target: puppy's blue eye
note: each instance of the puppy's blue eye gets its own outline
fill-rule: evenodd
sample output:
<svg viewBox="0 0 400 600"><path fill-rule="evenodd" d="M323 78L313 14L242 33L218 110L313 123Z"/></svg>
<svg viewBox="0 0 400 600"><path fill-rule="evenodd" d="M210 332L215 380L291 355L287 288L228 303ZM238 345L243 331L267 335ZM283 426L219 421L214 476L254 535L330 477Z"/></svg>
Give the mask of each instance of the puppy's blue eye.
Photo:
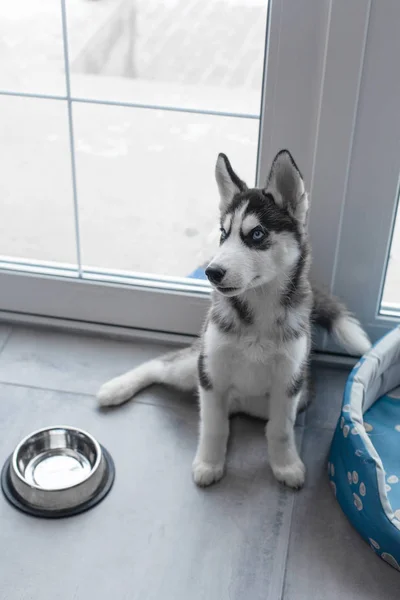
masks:
<svg viewBox="0 0 400 600"><path fill-rule="evenodd" d="M220 230L221 234L221 241L225 240L225 239L227 235L225 230L221 226Z"/></svg>
<svg viewBox="0 0 400 600"><path fill-rule="evenodd" d="M264 232L260 229L256 229L252 232L251 236L253 241L261 241L264 237L265 236Z"/></svg>

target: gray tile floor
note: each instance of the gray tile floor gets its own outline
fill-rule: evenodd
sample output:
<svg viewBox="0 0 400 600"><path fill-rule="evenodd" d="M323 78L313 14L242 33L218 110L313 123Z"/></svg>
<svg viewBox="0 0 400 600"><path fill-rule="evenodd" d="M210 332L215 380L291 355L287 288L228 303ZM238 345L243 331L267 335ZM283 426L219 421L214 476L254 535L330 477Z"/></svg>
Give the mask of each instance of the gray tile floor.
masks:
<svg viewBox="0 0 400 600"><path fill-rule="evenodd" d="M391 600L399 597L400 575L376 557L346 521L327 484L325 462L347 372L326 368L314 368L316 397L308 412L299 419L296 433L309 471L305 488L296 494L276 484L268 467L262 423L241 417L234 418L227 476L221 483L205 491L192 485L190 467L196 444L197 414L195 398L157 387L142 394L138 400L108 413L97 411L93 395L101 381L165 350L163 346L140 342L129 343L48 331L0 326L0 462L4 461L18 440L32 429L51 424L70 424L88 429L113 453L118 476L110 496L94 510L70 519L55 521L38 520L18 513L0 496L0 600L110 600L209 600L352 599Z"/></svg>

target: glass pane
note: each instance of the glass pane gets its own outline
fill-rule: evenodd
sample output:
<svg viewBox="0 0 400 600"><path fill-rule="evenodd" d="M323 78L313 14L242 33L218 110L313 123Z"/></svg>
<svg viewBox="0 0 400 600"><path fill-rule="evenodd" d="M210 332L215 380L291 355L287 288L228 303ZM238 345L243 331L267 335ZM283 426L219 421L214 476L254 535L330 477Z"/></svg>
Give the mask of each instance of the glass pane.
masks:
<svg viewBox="0 0 400 600"><path fill-rule="evenodd" d="M9 0L0 3L0 90L57 95L65 95L66 91L64 68L64 57L60 0ZM76 0L71 0L77 4Z"/></svg>
<svg viewBox="0 0 400 600"><path fill-rule="evenodd" d="M0 160L1 168L0 191L1 212L0 225L0 257L12 257L28 261L39 260L72 263L76 263L75 236L71 179L71 169L67 113L67 106L65 101L0 96Z"/></svg>
<svg viewBox="0 0 400 600"><path fill-rule="evenodd" d="M72 94L76 97L142 103L259 114L261 92L268 0L121 0L116 2L68 2L68 22Z"/></svg>
<svg viewBox="0 0 400 600"><path fill-rule="evenodd" d="M382 300L382 307L383 309L400 311L400 218L399 214L400 212L398 209L390 251L388 266L386 275Z"/></svg>
<svg viewBox="0 0 400 600"><path fill-rule="evenodd" d="M224 151L231 159L233 166L248 183L254 183L255 175L259 122L255 120L138 109L115 106L82 104L74 104L74 120L77 168L77 179L83 264L92 267L174 276L186 276L207 260L215 247L215 238L212 234L218 227L218 200L214 174L215 163L218 152Z"/></svg>

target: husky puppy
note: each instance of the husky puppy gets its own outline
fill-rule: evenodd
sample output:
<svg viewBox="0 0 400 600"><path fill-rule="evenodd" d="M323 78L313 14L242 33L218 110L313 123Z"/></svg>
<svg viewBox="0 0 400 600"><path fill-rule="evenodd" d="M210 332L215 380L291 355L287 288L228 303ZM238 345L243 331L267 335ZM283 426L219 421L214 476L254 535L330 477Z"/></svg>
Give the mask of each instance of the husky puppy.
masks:
<svg viewBox="0 0 400 600"><path fill-rule="evenodd" d="M294 425L297 413L307 403L307 381L311 342L311 323L315 322L334 335L344 348L354 354L364 354L370 347L370 341L357 320L331 295L311 286L309 280L310 250L307 233L308 198L300 171L290 153L284 149L275 156L265 187L249 189L233 170L227 156L219 154L216 165L216 179L220 196L220 215L221 235L219 249L205 271L213 287L211 307L200 338L191 347L151 361L103 385L97 395L101 407L121 404L152 383L163 383L184 390L198 389L200 405L200 428L197 452L193 464L193 478L197 485L207 486L223 477L229 431L229 416L241 412L267 420L266 432L270 465L277 479L291 488L301 488L305 478L305 467L297 451L294 434Z"/></svg>

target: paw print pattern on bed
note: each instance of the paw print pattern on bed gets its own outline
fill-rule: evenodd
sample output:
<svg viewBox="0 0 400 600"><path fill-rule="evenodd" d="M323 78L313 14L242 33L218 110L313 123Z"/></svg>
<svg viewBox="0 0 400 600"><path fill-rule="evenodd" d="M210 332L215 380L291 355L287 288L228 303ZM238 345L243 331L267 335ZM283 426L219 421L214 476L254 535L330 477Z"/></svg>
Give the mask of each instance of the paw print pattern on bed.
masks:
<svg viewBox="0 0 400 600"><path fill-rule="evenodd" d="M387 495L395 515L400 521L400 459L398 450L400 446L400 387L396 387L398 388L383 396L376 402L371 407L364 415L364 426L370 438L382 460L385 472Z"/></svg>
<svg viewBox="0 0 400 600"><path fill-rule="evenodd" d="M377 555L400 572L400 456L398 451L400 444L400 325L375 343L371 350L360 359L351 372L346 383L341 411L331 446L328 469L330 484L338 502L351 523ZM364 412L365 405L370 407Z"/></svg>

